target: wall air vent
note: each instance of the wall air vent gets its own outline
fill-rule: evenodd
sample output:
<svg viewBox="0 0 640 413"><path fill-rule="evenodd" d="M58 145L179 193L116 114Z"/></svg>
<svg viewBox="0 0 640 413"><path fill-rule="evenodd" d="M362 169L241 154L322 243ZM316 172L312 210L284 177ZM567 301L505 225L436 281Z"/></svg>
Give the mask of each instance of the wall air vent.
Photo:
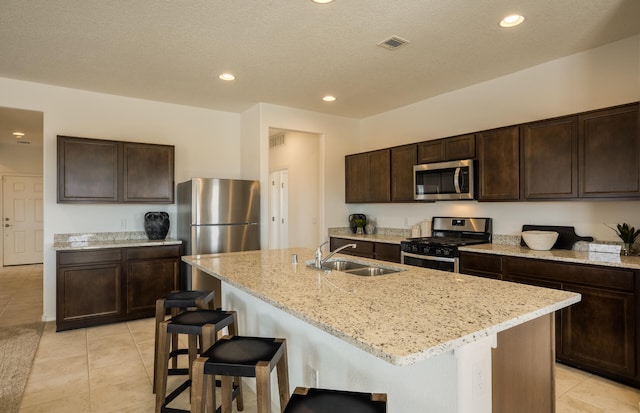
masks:
<svg viewBox="0 0 640 413"><path fill-rule="evenodd" d="M408 43L410 43L409 41L398 36L392 36L388 38L377 44L379 46L390 50L394 50Z"/></svg>
<svg viewBox="0 0 640 413"><path fill-rule="evenodd" d="M24 144L28 145L32 143L30 141L18 140L17 143L20 144Z"/></svg>
<svg viewBox="0 0 640 413"><path fill-rule="evenodd" d="M285 144L285 135L284 133L280 133L269 137L271 138L270 139L269 144L270 142L270 149L275 148L281 146Z"/></svg>

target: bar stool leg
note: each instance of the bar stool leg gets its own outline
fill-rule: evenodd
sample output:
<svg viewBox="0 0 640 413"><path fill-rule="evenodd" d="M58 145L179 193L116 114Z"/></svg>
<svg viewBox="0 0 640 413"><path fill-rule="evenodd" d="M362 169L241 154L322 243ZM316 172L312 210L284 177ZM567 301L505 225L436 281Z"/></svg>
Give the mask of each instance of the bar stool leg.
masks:
<svg viewBox="0 0 640 413"><path fill-rule="evenodd" d="M208 374L205 378L204 371L204 366L207 359L208 358L200 357L194 362L192 369L193 377L191 387L191 408L193 413L204 413L206 409L206 403L208 403L215 409L216 402L215 397L215 390L212 395L207 394L210 387L208 381Z"/></svg>
<svg viewBox="0 0 640 413"><path fill-rule="evenodd" d="M156 300L155 319L155 333L154 356L154 366L153 389L154 394L156 390L156 380L157 370L156 368L158 360L157 361L158 353L158 328L161 322L164 321L165 314L165 310L164 306L165 300L163 299Z"/></svg>
<svg viewBox="0 0 640 413"><path fill-rule="evenodd" d="M156 386L155 390L156 396L156 413L161 413L161 408L165 401L166 394L167 378L168 372L167 367L169 360L169 338L167 333L168 321L164 321L159 324L158 333L159 337L157 342L158 346L156 360L157 358L156 371Z"/></svg>
<svg viewBox="0 0 640 413"><path fill-rule="evenodd" d="M178 335L173 334L171 338L171 351L173 352L178 350L179 346L179 342ZM171 358L172 362L172 367L170 367L174 369L178 368L178 356ZM176 315L180 313L180 309L176 308L171 308L170 313L171 314L171 318L175 317Z"/></svg>
<svg viewBox="0 0 640 413"><path fill-rule="evenodd" d="M268 362L261 361L256 364L256 383L257 405L257 413L270 413L271 409L271 397L270 366Z"/></svg>
<svg viewBox="0 0 640 413"><path fill-rule="evenodd" d="M283 412L290 399L289 388L288 372L287 349L286 344L286 340L275 340L282 343L282 355L276 366L277 372L277 377L279 393L280 403L281 412Z"/></svg>

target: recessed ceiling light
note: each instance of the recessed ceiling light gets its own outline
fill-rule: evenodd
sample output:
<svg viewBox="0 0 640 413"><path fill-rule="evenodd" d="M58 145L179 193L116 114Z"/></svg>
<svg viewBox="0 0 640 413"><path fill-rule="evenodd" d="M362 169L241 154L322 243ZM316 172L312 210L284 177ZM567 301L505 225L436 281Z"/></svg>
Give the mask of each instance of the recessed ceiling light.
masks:
<svg viewBox="0 0 640 413"><path fill-rule="evenodd" d="M20 139L24 137L25 134L21 132L13 132L13 134L16 138Z"/></svg>
<svg viewBox="0 0 640 413"><path fill-rule="evenodd" d="M522 15L514 14L506 17L501 20L499 24L502 27L507 28L516 26L520 24L524 21L524 17Z"/></svg>
<svg viewBox="0 0 640 413"><path fill-rule="evenodd" d="M320 4L325 4L333 2L333 0L311 0L315 3Z"/></svg>
<svg viewBox="0 0 640 413"><path fill-rule="evenodd" d="M230 81L235 79L235 77L233 74L229 73L224 73L220 75L219 76L219 77L221 80Z"/></svg>
<svg viewBox="0 0 640 413"><path fill-rule="evenodd" d="M327 95L322 98L322 99L327 102L332 102L336 100L336 97L331 95Z"/></svg>

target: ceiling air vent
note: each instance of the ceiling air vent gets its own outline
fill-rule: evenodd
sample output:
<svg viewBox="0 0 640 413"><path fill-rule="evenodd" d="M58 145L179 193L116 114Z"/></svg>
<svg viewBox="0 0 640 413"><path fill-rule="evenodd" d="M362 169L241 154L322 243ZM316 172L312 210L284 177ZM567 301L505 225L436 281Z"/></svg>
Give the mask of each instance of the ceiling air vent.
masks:
<svg viewBox="0 0 640 413"><path fill-rule="evenodd" d="M379 46L390 50L394 50L408 43L410 43L409 41L398 36L393 36L388 38L377 44Z"/></svg>
<svg viewBox="0 0 640 413"><path fill-rule="evenodd" d="M270 148L273 148L281 146L285 144L285 135L284 133L280 133L272 136L270 136Z"/></svg>

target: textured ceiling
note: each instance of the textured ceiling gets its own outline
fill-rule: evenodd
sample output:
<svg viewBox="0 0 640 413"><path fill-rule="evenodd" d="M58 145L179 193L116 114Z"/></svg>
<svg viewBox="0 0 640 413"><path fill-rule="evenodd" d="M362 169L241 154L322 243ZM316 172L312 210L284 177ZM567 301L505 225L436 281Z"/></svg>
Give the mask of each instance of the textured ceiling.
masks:
<svg viewBox="0 0 640 413"><path fill-rule="evenodd" d="M366 117L640 33L640 0L338 0L322 6L307 0L63 0L0 0L0 76L99 92L241 113L260 101L354 118ZM502 29L496 24L505 15L515 12L525 15L526 21L518 28ZM392 52L375 45L394 34L412 42ZM216 78L223 71L233 72L238 79L228 84ZM324 94L335 94L337 101L329 104L320 100Z"/></svg>

